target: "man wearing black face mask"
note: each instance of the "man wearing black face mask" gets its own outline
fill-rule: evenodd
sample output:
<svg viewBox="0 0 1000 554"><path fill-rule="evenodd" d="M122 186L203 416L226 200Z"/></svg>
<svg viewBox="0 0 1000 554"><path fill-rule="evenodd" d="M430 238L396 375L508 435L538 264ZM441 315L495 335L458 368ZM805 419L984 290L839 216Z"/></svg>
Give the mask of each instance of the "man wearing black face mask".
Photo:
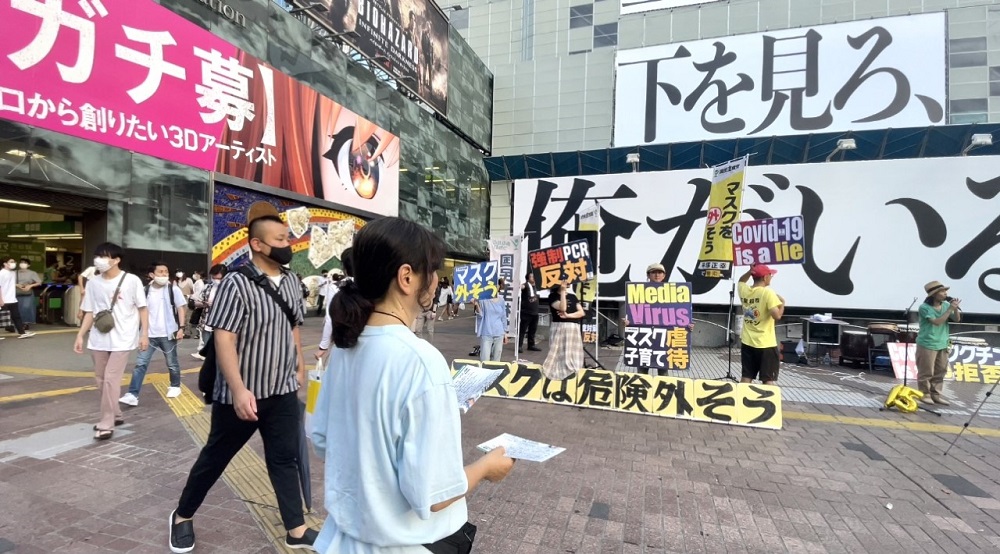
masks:
<svg viewBox="0 0 1000 554"><path fill-rule="evenodd" d="M287 532L285 543L288 547L310 549L318 533L305 526L297 460L299 452L300 416L297 393L306 376L299 331L304 319L300 282L283 267L293 259L287 227L274 213L253 218L249 226L249 244L253 260L240 270L229 272L219 285L214 305L205 323L212 328L219 376L215 383L209 437L191 471L177 507L170 515L170 547L173 552L190 552L194 547L193 517L207 494L235 455L256 431L260 430L269 477L274 486L280 514Z"/></svg>

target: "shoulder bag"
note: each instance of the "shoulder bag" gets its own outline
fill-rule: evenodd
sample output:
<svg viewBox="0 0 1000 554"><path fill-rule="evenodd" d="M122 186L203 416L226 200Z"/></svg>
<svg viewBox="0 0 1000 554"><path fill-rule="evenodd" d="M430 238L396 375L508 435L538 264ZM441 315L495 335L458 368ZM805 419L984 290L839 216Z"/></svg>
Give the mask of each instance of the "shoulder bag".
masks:
<svg viewBox="0 0 1000 554"><path fill-rule="evenodd" d="M107 334L115 328L115 322L113 314L113 309L117 301L118 296L127 273L123 272L113 295L110 308L96 313L93 318L93 325L99 332Z"/></svg>

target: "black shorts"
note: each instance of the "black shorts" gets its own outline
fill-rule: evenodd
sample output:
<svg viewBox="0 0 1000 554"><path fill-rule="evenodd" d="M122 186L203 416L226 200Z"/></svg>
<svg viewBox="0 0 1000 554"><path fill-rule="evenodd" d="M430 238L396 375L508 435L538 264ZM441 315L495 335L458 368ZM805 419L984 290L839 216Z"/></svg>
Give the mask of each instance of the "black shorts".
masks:
<svg viewBox="0 0 1000 554"><path fill-rule="evenodd" d="M777 381L779 372L779 354L778 347L758 348L749 346L745 344L741 344L742 377L745 379L758 379L763 382L773 381Z"/></svg>

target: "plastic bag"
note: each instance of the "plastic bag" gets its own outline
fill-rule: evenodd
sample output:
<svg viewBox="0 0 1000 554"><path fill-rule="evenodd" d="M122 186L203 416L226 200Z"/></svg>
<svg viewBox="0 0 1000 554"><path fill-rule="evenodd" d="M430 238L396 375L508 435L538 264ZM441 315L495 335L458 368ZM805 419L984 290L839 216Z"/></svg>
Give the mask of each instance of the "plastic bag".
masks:
<svg viewBox="0 0 1000 554"><path fill-rule="evenodd" d="M464 310L466 309L466 305L463 301L463 303L459 303L459 310Z"/></svg>

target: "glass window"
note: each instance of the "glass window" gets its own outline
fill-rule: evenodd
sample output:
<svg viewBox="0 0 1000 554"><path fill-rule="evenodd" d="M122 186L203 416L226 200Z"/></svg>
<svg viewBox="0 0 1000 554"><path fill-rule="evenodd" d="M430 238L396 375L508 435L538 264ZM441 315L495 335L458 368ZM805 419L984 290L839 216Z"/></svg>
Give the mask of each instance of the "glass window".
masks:
<svg viewBox="0 0 1000 554"><path fill-rule="evenodd" d="M133 157L131 194L125 216L124 246L131 249L152 250L168 252L206 252L209 247L209 231L212 227L209 221L208 172L136 153Z"/></svg>
<svg viewBox="0 0 1000 554"><path fill-rule="evenodd" d="M984 112L988 112L988 101L985 99L974 99L954 100L950 101L951 113L963 113Z"/></svg>
<svg viewBox="0 0 1000 554"><path fill-rule="evenodd" d="M587 5L573 6L570 7L570 28L579 28L593 25L593 4L585 4Z"/></svg>
<svg viewBox="0 0 1000 554"><path fill-rule="evenodd" d="M462 30L468 29L469 25L469 9L450 9L449 19L452 25L455 29Z"/></svg>
<svg viewBox="0 0 1000 554"><path fill-rule="evenodd" d="M949 56L949 66L953 68L972 67L981 67L987 65L987 52L977 52L975 53L954 53Z"/></svg>
<svg viewBox="0 0 1000 554"><path fill-rule="evenodd" d="M987 41L986 37L978 37L974 38L954 39L949 41L949 52L952 53L975 52L986 51L987 47Z"/></svg>
<svg viewBox="0 0 1000 554"><path fill-rule="evenodd" d="M990 96L1000 96L1000 66L990 67L989 73L990 83Z"/></svg>
<svg viewBox="0 0 1000 554"><path fill-rule="evenodd" d="M617 34L618 26L617 22L616 22L594 26L593 43L593 47L597 48L617 45Z"/></svg>

